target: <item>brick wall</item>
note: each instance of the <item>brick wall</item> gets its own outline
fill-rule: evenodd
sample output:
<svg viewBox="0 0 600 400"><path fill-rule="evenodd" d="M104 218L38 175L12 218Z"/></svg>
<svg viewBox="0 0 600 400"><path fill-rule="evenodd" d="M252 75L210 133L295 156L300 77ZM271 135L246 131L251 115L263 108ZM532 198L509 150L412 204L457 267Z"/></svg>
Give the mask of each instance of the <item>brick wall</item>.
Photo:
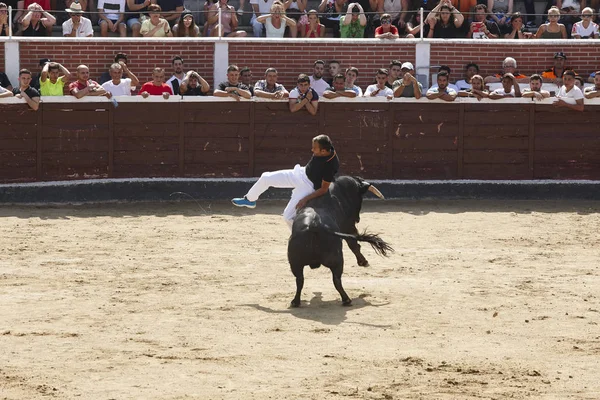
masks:
<svg viewBox="0 0 600 400"><path fill-rule="evenodd" d="M229 43L229 62L241 66L247 66L252 68L254 79L261 79L267 67L274 67L278 69L280 82L289 90L295 86L298 74L303 73L312 74L314 60L321 59L326 62L333 59L338 60L344 68L355 65L359 70L359 76L357 80L357 85L365 87L374 81L375 73L378 68L387 67L392 59L415 62L415 47L413 43L367 43L360 45L355 42L346 44L342 42L338 43L327 42L301 43L291 44L281 43L233 42Z"/></svg>
<svg viewBox="0 0 600 400"><path fill-rule="evenodd" d="M62 63L73 73L79 64L86 64L90 69L90 77L95 80L108 68L117 52L123 52L128 55L130 68L141 82L151 81L151 72L154 67L164 67L167 72L166 76L170 78L171 70L171 58L176 55L181 55L185 62L185 68L196 70L213 86L213 60L214 46L212 42L193 42L157 41L150 43L135 41L122 41L116 40L112 42L75 42L37 41L20 41L20 56L21 68L28 68L33 71L39 72L39 58L49 58L54 61ZM1 45L3 55L4 49Z"/></svg>
<svg viewBox="0 0 600 400"><path fill-rule="evenodd" d="M453 71L453 79L461 79L465 64L471 62L476 62L480 67L481 75L485 76L501 72L501 64L505 57L510 56L517 60L518 71L527 75L535 73L540 73L544 70L553 66L553 56L555 52L562 51L567 55L568 59L566 65L573 68L578 73L586 77L600 68L600 46L591 41L585 43L570 41L562 41L563 44L549 44L544 41L524 41L527 43L501 44L490 41L478 41L453 43L449 42L439 43L432 43L430 54L430 65L448 65Z"/></svg>

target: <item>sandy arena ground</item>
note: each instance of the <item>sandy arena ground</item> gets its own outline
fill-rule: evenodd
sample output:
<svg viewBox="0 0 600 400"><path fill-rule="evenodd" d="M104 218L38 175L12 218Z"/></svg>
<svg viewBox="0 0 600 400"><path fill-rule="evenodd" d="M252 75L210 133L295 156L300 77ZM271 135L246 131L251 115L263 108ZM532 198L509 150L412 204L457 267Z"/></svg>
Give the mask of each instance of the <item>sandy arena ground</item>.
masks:
<svg viewBox="0 0 600 400"><path fill-rule="evenodd" d="M393 256L384 260L362 246L372 266L362 269L346 247L344 285L355 305L343 308L327 268L305 269L306 281L301 309L288 309L296 287L286 259L287 228L278 215L285 203L264 201L257 210L235 209L226 203L202 203L207 215L195 203L100 205L48 207L0 207L0 399L346 399L600 399L600 275L599 202L422 201L416 202L370 201L365 204L361 225L378 232L397 249Z"/></svg>

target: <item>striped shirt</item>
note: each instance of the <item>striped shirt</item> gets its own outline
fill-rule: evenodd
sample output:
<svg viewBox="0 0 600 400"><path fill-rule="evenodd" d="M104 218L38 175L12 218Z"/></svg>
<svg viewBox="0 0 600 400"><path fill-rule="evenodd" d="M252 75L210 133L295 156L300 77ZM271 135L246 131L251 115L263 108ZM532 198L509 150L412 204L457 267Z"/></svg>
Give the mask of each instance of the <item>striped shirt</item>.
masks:
<svg viewBox="0 0 600 400"><path fill-rule="evenodd" d="M117 21L119 18L119 13L123 13L125 10L125 0L98 0L97 8L103 10L107 18L113 21Z"/></svg>

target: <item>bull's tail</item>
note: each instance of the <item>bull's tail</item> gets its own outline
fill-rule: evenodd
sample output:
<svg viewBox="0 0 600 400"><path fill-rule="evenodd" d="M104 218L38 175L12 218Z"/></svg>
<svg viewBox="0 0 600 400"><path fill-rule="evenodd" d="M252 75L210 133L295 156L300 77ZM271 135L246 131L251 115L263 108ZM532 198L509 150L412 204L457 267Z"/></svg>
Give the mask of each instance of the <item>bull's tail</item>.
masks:
<svg viewBox="0 0 600 400"><path fill-rule="evenodd" d="M377 234L368 233L365 229L361 235L360 233L355 235L332 231L327 231L334 235L343 239L351 239L365 242L369 243L376 253L383 256L389 256L389 253L393 253L394 251L390 244L386 242Z"/></svg>

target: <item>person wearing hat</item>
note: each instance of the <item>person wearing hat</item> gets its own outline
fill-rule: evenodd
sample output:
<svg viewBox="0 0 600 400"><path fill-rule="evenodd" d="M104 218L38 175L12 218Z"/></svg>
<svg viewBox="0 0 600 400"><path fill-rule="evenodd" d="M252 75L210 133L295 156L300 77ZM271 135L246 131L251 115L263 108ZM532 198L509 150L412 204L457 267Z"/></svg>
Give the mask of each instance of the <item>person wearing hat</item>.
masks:
<svg viewBox="0 0 600 400"><path fill-rule="evenodd" d="M394 97L400 97L413 98L417 99L421 98L423 88L421 83L417 81L414 75L415 73L414 69L413 64L409 62L404 62L401 67L401 70L403 74L402 78L395 81L393 85Z"/></svg>
<svg viewBox="0 0 600 400"><path fill-rule="evenodd" d="M363 38L367 22L366 16L362 7L359 3L350 3L347 9L347 13L340 17L340 30L341 38Z"/></svg>
<svg viewBox="0 0 600 400"><path fill-rule="evenodd" d="M554 55L554 66L551 68L545 70L541 75L544 82L551 83L555 83L559 86L562 85L562 76L565 70L570 69L565 67L565 63L567 56L562 52L556 52Z"/></svg>
<svg viewBox="0 0 600 400"><path fill-rule="evenodd" d="M82 16L83 12L82 6L77 2L73 2L70 7L65 10L71 18L66 21L62 24L63 30L63 35L69 37L93 37L93 28L90 19L86 18Z"/></svg>
<svg viewBox="0 0 600 400"><path fill-rule="evenodd" d="M172 30L175 37L199 37L200 33L199 27L196 25L192 11L186 9L182 13L178 24L174 25Z"/></svg>
<svg viewBox="0 0 600 400"><path fill-rule="evenodd" d="M115 33L118 31L121 37L126 37L126 33L127 27L125 21L125 0L98 0L98 4L97 8L99 13L99 17L98 24L101 29L101 37L107 37L109 31Z"/></svg>

